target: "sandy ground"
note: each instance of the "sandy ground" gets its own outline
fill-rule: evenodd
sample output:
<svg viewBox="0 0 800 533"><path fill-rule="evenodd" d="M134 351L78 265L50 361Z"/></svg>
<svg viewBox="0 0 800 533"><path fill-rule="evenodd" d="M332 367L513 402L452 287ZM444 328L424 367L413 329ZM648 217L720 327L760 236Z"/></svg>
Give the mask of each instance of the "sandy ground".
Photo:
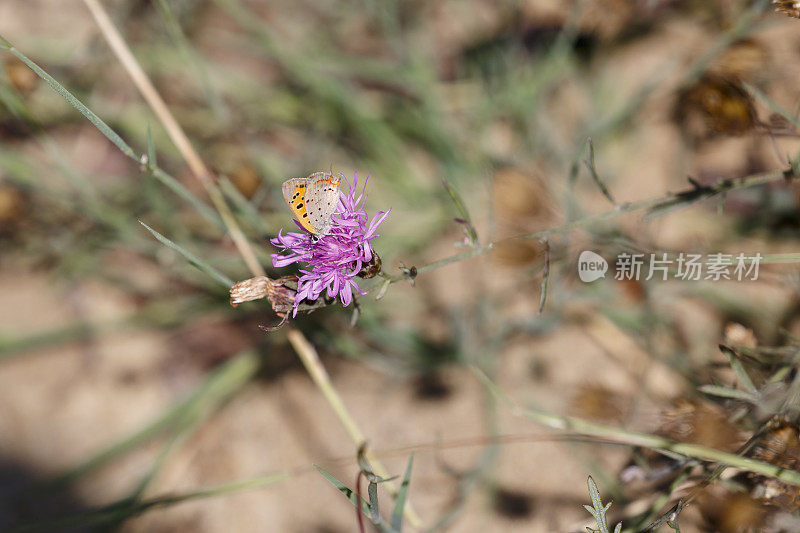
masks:
<svg viewBox="0 0 800 533"><path fill-rule="evenodd" d="M357 530L352 506L310 466L317 463L350 484L356 475L353 444L301 366L292 361L278 379L255 379L204 423L177 450L142 496L181 492L285 469L293 471L290 478L272 487L152 511L122 524L121 531L232 531L341 532ZM144 426L199 385L206 369L174 354L183 339L173 332L143 329L93 335L85 340L40 349L0 362L0 480L4 495L15 495L30 482L57 474ZM466 474L490 448L486 441L487 391L466 367L446 367L439 376L449 392L440 398L422 397L414 378L388 374L330 352L322 354L334 383L371 446L392 474L401 474L410 449L417 449L409 499L427 526L459 498L460 488L475 481ZM602 366L602 385L620 394L625 408L620 424L651 431L659 409L669 399L684 392L681 380L605 317L594 312L592 301L559 302L557 281L552 303L567 320L545 334L516 333L498 346L487 342L478 329L473 332L472 356L495 359L498 385L518 402L572 414L575 391L595 382ZM627 450L596 445L553 442L548 433L497 404L494 431L521 441L502 446L495 466L478 475L480 486L497 488L498 502L487 489L469 490L449 531L581 531L586 524L586 476L602 467L613 476L628 460ZM735 176L746 172L754 151L776 166L771 146L748 138L725 141L689 154L665 115L670 81L637 126L636 142L612 145L597 162L626 202L685 187L685 175ZM138 309L135 299L100 282L64 282L45 272L32 270L14 256L0 274L0 334L45 332L79 319L92 326L124 317ZM393 317L420 330L447 328L435 317L425 324L407 314L427 294L430 307L473 304L489 293L508 302L494 321L536 315L539 279L517 274L486 256L421 276L415 288L396 284L384 300ZM6 0L0 4L0 33L31 55L47 47L79 61L90 49L97 32L79 0ZM57 511L77 511L123 498L147 471L163 442L156 440L76 483L66 497L51 505ZM610 60L631 84L709 44L700 29L669 25L650 37L651 56L623 50ZM690 297L665 287L653 297L694 348L686 357L699 361L713 359L723 322ZM690 209L678 224L672 219L656 221L643 230L651 246L717 246L727 230L711 208ZM777 312L788 305L790 296L780 284L734 290L737 299ZM795 28L779 26L769 40L772 61L779 63L796 47ZM18 508L9 498L0 507L0 516L41 516L49 507ZM428 261L453 253L451 238L424 252ZM262 356L284 361L293 357L282 340ZM612 293L624 307L638 302L621 288ZM798 73L795 61L775 78L776 85ZM745 251L767 245L761 239L738 242ZM81 150L80 142L64 140L68 154ZM692 532L692 511L687 511L684 531ZM467 195L470 202L481 204L481 190ZM623 224L637 228L639 218L629 216ZM789 245L775 245L770 252L792 251ZM605 208L601 197L584 208ZM664 353L675 346L675 339L664 339ZM41 16L57 5L59 17ZM575 249L585 244L585 235L576 236ZM190 361L196 348L185 342Z"/></svg>

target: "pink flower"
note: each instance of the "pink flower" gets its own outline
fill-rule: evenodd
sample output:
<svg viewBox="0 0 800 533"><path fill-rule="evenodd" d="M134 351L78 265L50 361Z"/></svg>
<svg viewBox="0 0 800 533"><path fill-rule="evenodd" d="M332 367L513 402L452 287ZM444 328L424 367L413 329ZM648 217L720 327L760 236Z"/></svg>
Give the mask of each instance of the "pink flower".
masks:
<svg viewBox="0 0 800 533"><path fill-rule="evenodd" d="M353 298L353 291L363 294L355 279L364 267L370 263L376 255L369 242L379 235L375 232L391 211L379 212L370 220L363 208L366 197L366 179L360 194L356 197L358 178L356 173L352 187L343 175L339 174L347 185L348 192L340 190L337 210L332 217L333 226L329 233L317 239L307 232L280 234L269 241L279 249L281 253L271 254L273 267L282 267L298 262L306 263L306 269L301 269L293 309L293 317L297 314L298 307L303 300L314 301L326 291L329 298L338 296L344 307L348 306ZM299 229L303 228L294 220Z"/></svg>

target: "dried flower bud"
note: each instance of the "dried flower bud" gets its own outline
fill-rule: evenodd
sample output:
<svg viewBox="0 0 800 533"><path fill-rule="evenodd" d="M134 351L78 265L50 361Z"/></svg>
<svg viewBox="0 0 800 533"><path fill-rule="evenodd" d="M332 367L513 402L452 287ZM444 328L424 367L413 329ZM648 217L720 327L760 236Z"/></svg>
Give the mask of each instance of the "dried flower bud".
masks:
<svg viewBox="0 0 800 533"><path fill-rule="evenodd" d="M235 307L239 304L248 301L256 300L266 297L269 293L272 287L272 280L264 276L260 276L237 282L230 290L230 302L231 306Z"/></svg>
<svg viewBox="0 0 800 533"><path fill-rule="evenodd" d="M755 447L750 455L756 459L770 463L784 469L797 471L800 467L800 429L794 424L780 420L762 439L760 443ZM750 477L755 486L753 493L763 501L784 510L791 511L796 510L800 504L800 491L797 487L784 482L758 475L752 474Z"/></svg>
<svg viewBox="0 0 800 533"><path fill-rule="evenodd" d="M275 327L260 326L266 331L277 329L287 322L289 312L293 310L297 289L297 276L284 277L273 280L265 276L259 276L238 282L230 290L230 303L234 307L243 302L256 300L266 297L269 301L275 313L281 318L281 322Z"/></svg>
<svg viewBox="0 0 800 533"><path fill-rule="evenodd" d="M796 0L772 0L772 4L774 5L777 12L781 12L789 16L796 18L800 18L800 1Z"/></svg>
<svg viewBox="0 0 800 533"><path fill-rule="evenodd" d="M368 279L377 276L381 271L382 263L381 259L377 253L373 249L371 260L363 265L357 276L364 279Z"/></svg>
<svg viewBox="0 0 800 533"><path fill-rule="evenodd" d="M298 278L295 276L287 276L272 280L271 288L267 297L271 304L273 309L278 315L287 316L292 309L294 305L297 289Z"/></svg>

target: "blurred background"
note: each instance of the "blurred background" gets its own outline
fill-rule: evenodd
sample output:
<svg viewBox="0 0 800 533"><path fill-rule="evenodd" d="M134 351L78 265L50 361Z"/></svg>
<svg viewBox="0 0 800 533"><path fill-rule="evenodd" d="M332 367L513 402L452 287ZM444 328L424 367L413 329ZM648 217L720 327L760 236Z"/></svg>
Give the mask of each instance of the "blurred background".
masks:
<svg viewBox="0 0 800 533"><path fill-rule="evenodd" d="M373 243L389 276L417 266L416 280L392 283L381 300L374 298L383 278L362 282L361 316L351 328L352 309L334 305L290 321L313 343L347 409L390 474L400 476L414 451L409 500L420 521L405 522L409 531L585 531L590 474L626 531L639 531L689 494L693 503L679 515L681 531L797 531L798 488L731 468L715 481L713 466L660 456L651 451L558 435L512 412L474 374L477 367L520 405L742 454L796 470L799 463L797 349L800 332L797 184L781 176L702 201L702 194L677 197L671 209L631 210L539 240L502 240L569 224L619 206L761 173L788 171L798 151L800 22L765 1L721 0L466 1L104 0L103 5L217 181L259 259L273 278L297 271L271 268L269 237L294 227L280 191L282 180L326 169L369 178L367 212L392 210ZM160 172L131 160L12 52L0 50L0 522L4 530L237 531L358 532L353 506L311 466L316 463L351 487L356 480L356 447L287 341L286 328L265 334L258 326L279 323L266 299L230 307L226 287L149 234L140 220L233 281L252 277L197 180L111 50L81 0L4 0L0 5L0 34L106 122L138 154L156 155ZM614 257L623 252L769 255L756 281L613 280ZM576 275L577 257L590 249L613 263L604 280L583 284ZM158 502L164 494L179 495L240 480L254 480L255 491L226 489L188 502ZM472 249L487 253L424 271L422 266ZM289 470L273 484L258 476ZM381 487L382 511L391 510L391 500ZM460 211L443 179L466 207Z"/></svg>

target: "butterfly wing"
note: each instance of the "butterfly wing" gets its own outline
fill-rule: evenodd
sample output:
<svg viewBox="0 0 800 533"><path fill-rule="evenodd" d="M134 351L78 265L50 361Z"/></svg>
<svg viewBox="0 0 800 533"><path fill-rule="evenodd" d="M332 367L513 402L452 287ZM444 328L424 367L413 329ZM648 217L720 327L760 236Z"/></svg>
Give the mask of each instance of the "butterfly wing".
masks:
<svg viewBox="0 0 800 533"><path fill-rule="evenodd" d="M307 186L305 198L305 203L308 210L308 220L314 227L318 229L317 234L324 235L329 232L333 224L331 217L336 211L338 205L339 193L340 177L331 173L319 172L309 176Z"/></svg>
<svg viewBox="0 0 800 533"><path fill-rule="evenodd" d="M313 234L318 234L319 230L310 222L308 210L306 202L309 178L292 178L283 182L282 190L285 200L296 218L303 228Z"/></svg>

